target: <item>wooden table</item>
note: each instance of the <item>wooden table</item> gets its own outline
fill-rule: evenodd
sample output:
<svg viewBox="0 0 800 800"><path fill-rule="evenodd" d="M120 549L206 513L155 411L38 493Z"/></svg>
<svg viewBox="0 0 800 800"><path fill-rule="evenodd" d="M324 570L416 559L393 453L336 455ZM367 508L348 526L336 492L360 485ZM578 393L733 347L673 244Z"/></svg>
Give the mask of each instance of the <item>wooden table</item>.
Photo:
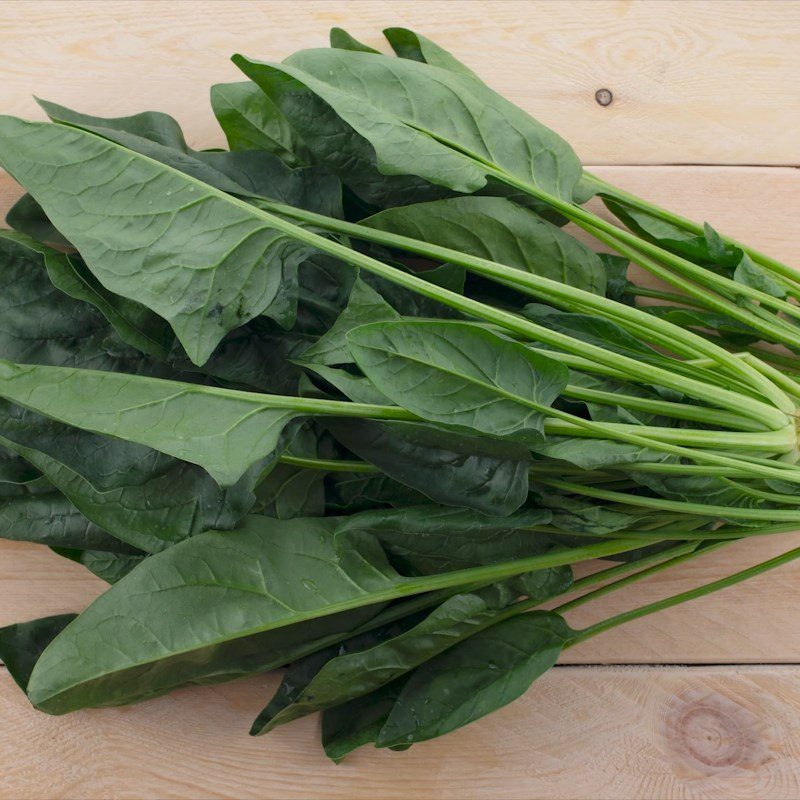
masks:
<svg viewBox="0 0 800 800"><path fill-rule="evenodd" d="M369 44L379 45L381 27L401 24L425 32L464 60L500 91L566 136L585 162L619 185L714 226L791 263L800 263L800 8L797 2L297 2L7 2L0 6L4 53L0 76L0 112L39 118L32 94L107 117L156 107L179 118L193 147L222 144L206 99L209 84L238 79L227 57L235 51L274 61L301 47L324 46L329 26L342 25ZM0 673L0 798L29 798L787 798L800 798L800 562L743 585L615 630L574 649L522 699L480 723L402 754L363 749L337 768L326 761L317 743L317 719L307 718L260 739L248 738L247 727L277 682L273 675L216 687L189 689L138 706L52 718L33 711L5 673ZM83 608L105 585L37 545L3 543L0 547L0 624ZM746 542L611 596L601 604L603 615L682 590L800 544L800 533ZM7 178L0 180L0 205L3 211L19 192ZM576 610L569 619L578 626L595 620L590 611ZM601 106L594 96L599 88L611 91L612 104Z"/></svg>

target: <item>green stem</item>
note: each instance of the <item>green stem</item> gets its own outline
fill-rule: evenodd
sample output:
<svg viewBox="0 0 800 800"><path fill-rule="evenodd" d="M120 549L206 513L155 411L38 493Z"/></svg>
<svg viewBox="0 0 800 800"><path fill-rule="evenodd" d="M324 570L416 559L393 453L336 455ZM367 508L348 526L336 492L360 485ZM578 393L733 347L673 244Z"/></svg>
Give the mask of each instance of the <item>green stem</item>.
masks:
<svg viewBox="0 0 800 800"><path fill-rule="evenodd" d="M747 477L751 474L745 470L705 465L652 462L610 465L608 469L619 470L625 473L634 472L653 473L657 474L704 475L726 478ZM307 458L288 455L281 455L279 461L297 467L331 472L381 473L379 468L367 462L356 460ZM611 477L601 471L595 471L550 462L531 466L529 470L532 477L544 474L563 476L567 474L572 475L587 476L591 479Z"/></svg>
<svg viewBox="0 0 800 800"><path fill-rule="evenodd" d="M695 264L629 232L624 230L625 238L635 246L636 240L642 243L641 250L662 260L685 274L695 275L723 289L720 293L729 293L749 296L762 304L785 312L792 316L800 316L800 308L773 297L765 293L703 269ZM775 271L793 287L797 287L797 273L773 259L768 259L771 268L778 267ZM601 218L582 209L586 215L594 217L606 226L615 227ZM662 210L662 220L664 212L674 218L665 220L675 224L677 219L683 219ZM748 253L748 248L732 240L728 241ZM695 225L693 232L703 236L702 231ZM619 198L623 194L614 190ZM552 198L558 202L563 203L559 198ZM759 253L759 257L768 258ZM651 213L650 209L641 208Z"/></svg>
<svg viewBox="0 0 800 800"><path fill-rule="evenodd" d="M722 541L700 548L699 542L691 542L674 547L657 555L667 559L625 577L566 602L553 609L557 613L562 614L572 609L662 571L729 544L731 541Z"/></svg>
<svg viewBox="0 0 800 800"><path fill-rule="evenodd" d="M716 449L730 449L740 452L751 450L758 452L792 453L796 446L796 433L793 425L787 425L782 431L750 432L739 432L686 428L651 426L607 422L587 424L588 420L572 415L562 414L555 409L549 409L543 412L554 416L558 415L559 419L547 420L545 424L545 432L549 434L580 437L599 438L620 438L621 433L631 433L645 437L658 442L655 449L660 449L660 444L669 443L691 447L712 447Z"/></svg>
<svg viewBox="0 0 800 800"><path fill-rule="evenodd" d="M499 325L513 332L581 356L593 358L606 365L618 369L643 382L658 384L692 395L711 404L745 414L772 427L782 427L786 423L777 408L695 380L676 377L673 373L556 332L513 314L484 304L432 284L297 226L271 213L263 212L274 226L338 258L468 314ZM665 334L673 334L676 340L695 344L697 352L708 355L757 386L767 383L762 375L730 356L728 352L694 334L639 311L557 282L522 272L510 267L417 240L342 221L272 202L262 202L259 207L339 233L411 251L430 258L455 263L483 276L524 284L532 289L545 288L550 297L561 297L568 305L578 299L596 309L598 313L627 309L637 322L642 314L655 329L662 329Z"/></svg>
<svg viewBox="0 0 800 800"><path fill-rule="evenodd" d="M584 170L583 175L586 182L593 186L599 194L608 196L612 199L622 200L624 204L642 211L676 226L681 229L699 236L703 236L705 232L703 226L689 219L670 211L619 188ZM731 237L721 235L724 241L739 248L745 252L757 263L770 269L796 285L798 279L798 273L794 269L746 245Z"/></svg>
<svg viewBox="0 0 800 800"><path fill-rule="evenodd" d="M593 636L625 623L731 586L743 581L790 562L800 556L800 547L788 551L776 557L718 580L649 604L619 614L595 624L578 632L569 642L568 646L572 646Z"/></svg>
<svg viewBox="0 0 800 800"><path fill-rule="evenodd" d="M734 303L735 294L730 297L723 293L720 298L710 294L707 287L694 275L700 286L675 274L661 264L638 251L636 245L630 246L624 237L618 234L627 232L612 225L613 232L593 228L589 222L576 221L582 227L598 239L641 266L656 277L680 289L688 295L704 303L706 307L737 320L761 333L765 338L800 346L800 335L797 328L766 312L760 314L757 307L748 310ZM730 281L735 287L742 287L745 285ZM708 275L717 277L714 273L706 271ZM786 303L791 308L797 310L796 306ZM717 287L712 287L715 291L719 291ZM695 267L702 272L703 268Z"/></svg>
<svg viewBox="0 0 800 800"><path fill-rule="evenodd" d="M591 487L576 483L549 479L539 479L539 483L557 489L597 499L639 507L704 515L710 518L753 520L760 520L767 516L773 521L800 522L800 511L770 508L758 510L743 508L694 503L628 494Z"/></svg>
<svg viewBox="0 0 800 800"><path fill-rule="evenodd" d="M724 482L742 493L755 498L773 503L792 505L800 505L800 497L796 497L792 495L783 494L776 492L770 492L757 489L727 478L722 478Z"/></svg>
<svg viewBox="0 0 800 800"><path fill-rule="evenodd" d="M587 402L622 407L682 419L741 430L753 431L764 430L762 426L736 414L700 406L643 398L619 393L590 389L578 386L568 385L562 394L567 397Z"/></svg>
<svg viewBox="0 0 800 800"><path fill-rule="evenodd" d="M699 299L685 295L660 290L647 287L642 287L631 283L628 287L624 289L623 293L629 296L636 297L642 297L660 300L666 303L671 303L706 310L711 309L707 304Z"/></svg>
<svg viewBox="0 0 800 800"><path fill-rule="evenodd" d="M288 455L282 455L279 459L281 463L303 468L319 470L329 472L343 472L376 473L381 471L372 464L362 461L350 460L305 458Z"/></svg>
<svg viewBox="0 0 800 800"><path fill-rule="evenodd" d="M637 560L625 562L616 565L590 574L574 581L570 587L563 593L572 593L625 574L671 558L686 552L692 552L699 546L697 542L687 542L665 550L642 557Z"/></svg>

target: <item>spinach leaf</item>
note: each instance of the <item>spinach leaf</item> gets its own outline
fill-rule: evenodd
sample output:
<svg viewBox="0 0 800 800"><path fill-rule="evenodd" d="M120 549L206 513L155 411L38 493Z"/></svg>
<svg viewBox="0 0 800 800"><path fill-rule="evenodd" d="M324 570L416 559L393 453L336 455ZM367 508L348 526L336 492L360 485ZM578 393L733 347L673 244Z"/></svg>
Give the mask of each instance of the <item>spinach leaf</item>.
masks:
<svg viewBox="0 0 800 800"><path fill-rule="evenodd" d="M568 370L558 362L535 353L526 347L475 325L452 321L401 320L361 326L348 333L348 343L357 364L378 389L399 405L425 419L465 431L473 431L503 438L514 437L526 443L541 442L546 411L567 385Z"/></svg>
<svg viewBox="0 0 800 800"><path fill-rule="evenodd" d="M737 282L759 290L778 298L785 298L787 294L785 286L773 278L769 271L757 264L738 246L724 239L706 222L703 227L703 235L687 231L670 222L641 209L630 206L624 199L604 190L600 195L607 208L630 229L643 238L670 252L680 255L700 265L715 269Z"/></svg>
<svg viewBox="0 0 800 800"><path fill-rule="evenodd" d="M173 341L173 335L168 325L159 317L140 304L108 292L77 257L53 252L44 252L44 262L51 281L55 287L71 297L89 303L97 308L110 323L122 341L148 355L166 360Z"/></svg>
<svg viewBox="0 0 800 800"><path fill-rule="evenodd" d="M58 548L51 548L60 555L70 559L83 566L96 576L110 584L115 584L142 562L146 554L139 552L121 553L102 550Z"/></svg>
<svg viewBox="0 0 800 800"><path fill-rule="evenodd" d="M532 211L501 197L480 197L474 196L447 199L388 209L361 221L365 225L449 248L510 266L591 292L606 294L606 278L603 263L591 249Z"/></svg>
<svg viewBox="0 0 800 800"><path fill-rule="evenodd" d="M125 374L42 366L26 366L0 361L0 396L69 425L143 445L203 467L221 485L233 485L255 463L266 458L274 458L285 443L290 423L300 415L283 400L270 400L271 396Z"/></svg>
<svg viewBox="0 0 800 800"><path fill-rule="evenodd" d="M57 231L48 218L41 207L30 194L24 194L10 209L6 216L6 223L11 229L29 236L35 240L65 250L74 250L71 244Z"/></svg>
<svg viewBox="0 0 800 800"><path fill-rule="evenodd" d="M384 29L383 33L398 57L425 63L479 80L476 74L448 52L424 36L408 29L397 27Z"/></svg>
<svg viewBox="0 0 800 800"><path fill-rule="evenodd" d="M439 736L470 723L514 700L527 690L533 681L554 665L561 651L574 633L557 613L545 611L535 611L506 619L470 637L419 667L404 686L376 741L378 747L410 744Z"/></svg>
<svg viewBox="0 0 800 800"><path fill-rule="evenodd" d="M114 705L155 696L187 682L219 679L285 664L293 648L324 635L345 631L366 621L375 611L377 604L397 595L405 580L390 569L374 540L350 535L334 538L335 519L274 520L266 517L249 517L238 531L203 533L145 560L98 599L48 647L34 670L28 689L32 704L52 714L89 706Z"/></svg>
<svg viewBox="0 0 800 800"><path fill-rule="evenodd" d="M335 27L330 30L329 38L331 47L339 49L373 53L378 53L379 51L362 43L357 40L342 28Z"/></svg>
<svg viewBox="0 0 800 800"><path fill-rule="evenodd" d="M274 322L264 317L260 317L228 333L201 367L194 366L182 352L173 354L171 363L175 369L187 374L196 373L198 381L202 381L202 376L209 376L228 388L256 389L262 392L282 394L293 394L297 392L302 369L294 361L315 341L313 336L296 330L284 331Z"/></svg>
<svg viewBox="0 0 800 800"><path fill-rule="evenodd" d="M368 474L357 472L334 472L326 477L326 509L336 513L344 511L351 513L369 509L422 503L427 500L426 496L381 473Z"/></svg>
<svg viewBox="0 0 800 800"><path fill-rule="evenodd" d="M0 163L29 190L58 228L77 246L90 270L109 291L141 303L168 321L194 363L202 364L228 331L277 306L276 317L285 320L287 299L281 295L285 274L293 275L299 264L311 254L312 248L270 226L263 216L243 203L206 184L86 131L66 126L26 122L5 116L0 121ZM74 198L83 197L78 214Z"/></svg>
<svg viewBox="0 0 800 800"><path fill-rule="evenodd" d="M300 265L298 277L298 302L297 317L293 330L312 335L324 334L335 322L347 304L357 277L357 270L345 263L329 256L316 254Z"/></svg>
<svg viewBox="0 0 800 800"><path fill-rule="evenodd" d="M287 120L267 96L251 81L212 85L210 92L211 105L218 122L224 133L231 151L263 150L276 155L287 164L293 167L312 163L312 157Z"/></svg>
<svg viewBox="0 0 800 800"><path fill-rule="evenodd" d="M484 438L461 436L429 426L406 423L385 423L362 419L338 419L330 418L325 424L337 440L353 453L376 466L390 478L421 493L427 498L449 506L458 506L491 515L507 515L521 506L527 496L529 456L526 450L515 443L495 441Z"/></svg>
<svg viewBox="0 0 800 800"><path fill-rule="evenodd" d="M533 555L545 551L548 540L528 529L547 524L552 520L552 513L545 509L525 509L508 516L494 517L464 509L440 507L429 505L417 505L403 508L367 511L344 518L338 530L364 531L378 538L385 550L409 568L419 573L426 574L442 572Z"/></svg>
<svg viewBox="0 0 800 800"><path fill-rule="evenodd" d="M323 711L321 739L326 755L338 764L352 751L366 744L374 743L409 676L406 675L374 691L337 706Z"/></svg>
<svg viewBox="0 0 800 800"><path fill-rule="evenodd" d="M706 329L715 330L726 340L737 346L745 346L759 341L762 337L758 331L733 318L717 312L664 305L644 306L646 311L654 316L685 328Z"/></svg>
<svg viewBox="0 0 800 800"><path fill-rule="evenodd" d="M588 499L555 493L537 484L534 477L532 481L532 498L538 506L548 509L552 514L552 528L584 534L606 535L634 527L648 516L646 512L604 506Z"/></svg>
<svg viewBox="0 0 800 800"><path fill-rule="evenodd" d="M535 446L534 451L550 458L568 462L583 469L590 470L602 469L608 467L617 467L640 462L673 463L677 461L677 457L661 452L626 443L607 440L590 440L551 436L543 444Z"/></svg>
<svg viewBox="0 0 800 800"><path fill-rule="evenodd" d="M0 538L15 541L28 541L46 545L70 548L93 548L101 550L128 552L130 547L111 536L89 520L59 491L50 491L45 493L4 498L0 500Z"/></svg>
<svg viewBox="0 0 800 800"><path fill-rule="evenodd" d="M354 284L346 307L331 328L304 352L300 360L302 364L323 365L347 364L353 361L346 338L347 332L366 323L398 319L399 315L377 292L361 279L357 279Z"/></svg>
<svg viewBox="0 0 800 800"><path fill-rule="evenodd" d="M289 670L273 698L256 719L251 730L251 734L262 734L302 716L331 707L372 692L471 636L494 621L500 610L478 592L452 596L410 629L379 643L355 648L321 663L301 680L295 670Z"/></svg>
<svg viewBox="0 0 800 800"><path fill-rule="evenodd" d="M324 471L295 466L290 464L273 462L261 476L255 491L256 501L253 512L280 519L289 519L299 517L323 516L325 511L325 502ZM289 446L288 451L291 455L312 458L318 457L316 435L307 427L300 430Z"/></svg>
<svg viewBox="0 0 800 800"><path fill-rule="evenodd" d="M538 324L585 342L648 363L662 364L665 358L645 342L635 337L613 321L593 315L562 311L546 305L533 303L526 305L521 313Z"/></svg>
<svg viewBox="0 0 800 800"><path fill-rule="evenodd" d="M156 112L144 112L130 117L102 118L83 114L55 104L39 100L40 104L53 122L71 125L115 142L130 150L158 161L226 193L253 198L267 197L330 216L341 216L341 186L338 180L322 168L292 169L271 153L254 150L239 152L215 151L195 151L188 148L178 123L167 115Z"/></svg>
<svg viewBox="0 0 800 800"><path fill-rule="evenodd" d="M26 692L30 676L36 662L45 648L78 615L72 614L62 614L10 625L0 629L0 659L17 685Z"/></svg>
<svg viewBox="0 0 800 800"><path fill-rule="evenodd" d="M419 176L432 184L463 193L472 193L486 186L487 174L499 171L569 201L582 172L579 160L566 142L473 77L447 68L375 54L331 49L299 51L280 65L254 61L237 54L233 61L267 93L301 135L319 162L327 164L368 201L375 202L370 173L381 173L388 185L392 176Z"/></svg>
<svg viewBox="0 0 800 800"><path fill-rule="evenodd" d="M261 467L258 463L234 486L222 490L202 468L165 456L153 449L69 427L6 403L0 403L0 440L40 470L54 487L61 491L86 518L118 539L150 552L156 552L206 528L232 528L251 508L255 500L253 488ZM81 547L97 547L104 550L116 549L106 543L83 540L83 523L80 517L70 516L70 525L63 528L64 537L77 535ZM52 544L75 547L66 538Z"/></svg>

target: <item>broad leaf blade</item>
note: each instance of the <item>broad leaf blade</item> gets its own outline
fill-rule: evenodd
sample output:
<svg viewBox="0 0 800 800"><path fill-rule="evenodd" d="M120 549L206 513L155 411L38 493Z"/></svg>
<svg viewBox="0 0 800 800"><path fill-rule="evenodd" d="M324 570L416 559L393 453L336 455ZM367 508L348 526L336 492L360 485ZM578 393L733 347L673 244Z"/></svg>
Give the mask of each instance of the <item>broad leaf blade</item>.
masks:
<svg viewBox="0 0 800 800"><path fill-rule="evenodd" d="M0 360L0 396L39 413L82 429L140 444L204 467L221 485L232 485L257 461L275 456L284 439L284 428L300 415L284 401L282 407L268 396L132 375L55 367L18 365Z"/></svg>
<svg viewBox="0 0 800 800"><path fill-rule="evenodd" d="M524 346L469 323L402 320L393 322L366 325L349 332L348 341L357 364L378 389L400 406L430 421L498 437L513 437L529 443L541 441L546 410L566 387L568 371L562 364L534 353Z"/></svg>
<svg viewBox="0 0 800 800"><path fill-rule="evenodd" d="M570 201L583 169L573 151L561 138L470 75L447 68L375 54L332 49L300 51L281 64L269 64L234 55L234 62L264 89L287 116L320 161L350 173L345 182L352 182L352 155L358 155L362 172L368 172L370 156L375 170L386 176L420 176L432 184L469 194L486 186L486 175L494 169ZM309 115L309 101L297 103L304 90L316 96L329 113ZM335 140L339 154L332 152L330 136L334 129L341 135ZM338 126L329 118L332 109L338 117Z"/></svg>
<svg viewBox="0 0 800 800"><path fill-rule="evenodd" d="M603 264L597 255L585 245L530 210L501 197L462 197L435 201L388 209L360 222L364 225L432 243L510 266L591 292L605 294L606 282Z"/></svg>
<svg viewBox="0 0 800 800"><path fill-rule="evenodd" d="M194 363L202 364L228 331L267 311L281 292L284 271L292 272L313 250L270 226L263 216L248 205L171 168L85 131L60 125L29 123L10 117L0 118L0 163L30 191L59 230L73 242L98 280L110 291L139 302L168 321Z"/></svg>
<svg viewBox="0 0 800 800"><path fill-rule="evenodd" d="M210 94L211 105L218 122L224 133L231 151L264 150L275 154L291 166L311 163L311 156L289 123L270 99L253 82L246 81L234 83L218 84L211 87Z"/></svg>
<svg viewBox="0 0 800 800"><path fill-rule="evenodd" d="M552 612L536 611L510 618L479 633L418 668L402 690L376 742L377 747L405 745L437 737L476 720L514 700L527 690L532 682L553 666L572 632L560 616Z"/></svg>
<svg viewBox="0 0 800 800"><path fill-rule="evenodd" d="M494 441L485 437L463 436L429 426L409 423L383 423L373 420L332 418L325 423L338 441L355 454L378 467L388 476L434 501L446 505L472 509L490 515L507 515L518 509L527 498L529 455L518 443ZM401 504L408 498L400 497Z"/></svg>

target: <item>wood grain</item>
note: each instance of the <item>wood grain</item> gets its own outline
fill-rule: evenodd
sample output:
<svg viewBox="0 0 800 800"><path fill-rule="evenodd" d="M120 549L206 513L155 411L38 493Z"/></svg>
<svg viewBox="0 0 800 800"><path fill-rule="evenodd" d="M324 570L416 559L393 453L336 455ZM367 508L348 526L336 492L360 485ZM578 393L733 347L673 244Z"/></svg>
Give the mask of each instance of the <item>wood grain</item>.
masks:
<svg viewBox="0 0 800 800"><path fill-rule="evenodd" d="M7 675L0 673L0 700L6 734L0 740L0 799L9 800L80 798L84 800L188 798L328 799L335 800L433 798L439 800L541 798L616 800L647 798L749 798L791 800L800 796L800 667L765 667L625 668L557 667L540 679L528 693L504 709L471 726L399 754L364 747L338 767L327 761L318 746L318 718L304 718L259 739L248 738L246 728L275 686L276 678L261 677L215 687L191 688L132 707L86 711L56 719L33 711Z"/></svg>
<svg viewBox="0 0 800 800"><path fill-rule="evenodd" d="M450 49L502 93L563 134L586 163L623 163L798 164L797 109L800 104L800 3L773 0L759 2L671 0L631 2L497 0L457 3L428 0L384 2L305 0L154 1L8 0L0 5L0 31L14 49L4 60L0 90L1 113L40 117L32 94L89 112L111 117L157 107L174 115L187 128L191 144L221 142L207 100L209 84L240 79L228 56L237 51L263 60L279 60L298 48L326 46L328 28L340 24L368 43L383 47L380 29L393 24L417 29ZM603 87L613 92L613 103L602 108L595 100L595 92Z"/></svg>

